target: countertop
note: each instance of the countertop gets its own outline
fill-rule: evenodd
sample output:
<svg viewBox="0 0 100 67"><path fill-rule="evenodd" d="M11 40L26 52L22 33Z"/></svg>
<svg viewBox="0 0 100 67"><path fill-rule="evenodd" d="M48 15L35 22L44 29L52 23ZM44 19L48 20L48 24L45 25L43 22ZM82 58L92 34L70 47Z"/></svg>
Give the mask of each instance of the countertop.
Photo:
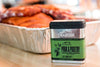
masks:
<svg viewBox="0 0 100 67"><path fill-rule="evenodd" d="M0 67L100 67L100 46L99 46L100 44L96 45L97 44L93 44L91 45L86 47L86 60L85 64L82 64L78 65L80 64L74 65L76 64L59 64L51 63L51 56L50 52L49 54L38 54L27 52L17 49L13 47L8 46L3 44L0 44Z"/></svg>

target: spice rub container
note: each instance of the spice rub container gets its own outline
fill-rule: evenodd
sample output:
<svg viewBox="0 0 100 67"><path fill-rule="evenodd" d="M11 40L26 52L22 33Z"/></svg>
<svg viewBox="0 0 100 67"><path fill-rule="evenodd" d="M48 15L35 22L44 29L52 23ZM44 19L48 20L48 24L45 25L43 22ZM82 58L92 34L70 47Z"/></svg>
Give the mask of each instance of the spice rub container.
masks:
<svg viewBox="0 0 100 67"><path fill-rule="evenodd" d="M52 21L50 24L50 28L51 40L51 56L52 62L67 63L84 63L85 57L85 31L84 33L86 24L84 20L54 20L56 21Z"/></svg>

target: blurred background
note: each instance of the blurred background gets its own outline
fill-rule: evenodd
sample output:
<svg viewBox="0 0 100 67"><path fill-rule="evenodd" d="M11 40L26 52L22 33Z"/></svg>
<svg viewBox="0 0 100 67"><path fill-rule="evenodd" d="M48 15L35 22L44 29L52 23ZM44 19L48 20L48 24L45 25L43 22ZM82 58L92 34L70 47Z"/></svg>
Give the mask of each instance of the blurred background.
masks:
<svg viewBox="0 0 100 67"><path fill-rule="evenodd" d="M100 18L100 0L0 0L0 4L3 4L4 7L8 8L16 6L28 5L39 4L52 4L57 6L61 8L68 9L69 9L76 15L80 16L84 16L88 18Z"/></svg>

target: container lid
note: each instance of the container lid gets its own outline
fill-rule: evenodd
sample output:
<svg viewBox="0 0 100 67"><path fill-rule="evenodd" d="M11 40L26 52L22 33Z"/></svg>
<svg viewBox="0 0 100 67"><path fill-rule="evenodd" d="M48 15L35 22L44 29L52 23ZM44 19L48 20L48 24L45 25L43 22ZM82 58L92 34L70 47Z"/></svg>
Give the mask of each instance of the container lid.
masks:
<svg viewBox="0 0 100 67"><path fill-rule="evenodd" d="M50 29L71 29L84 28L86 26L86 22L83 20L55 20L51 22L50 25Z"/></svg>

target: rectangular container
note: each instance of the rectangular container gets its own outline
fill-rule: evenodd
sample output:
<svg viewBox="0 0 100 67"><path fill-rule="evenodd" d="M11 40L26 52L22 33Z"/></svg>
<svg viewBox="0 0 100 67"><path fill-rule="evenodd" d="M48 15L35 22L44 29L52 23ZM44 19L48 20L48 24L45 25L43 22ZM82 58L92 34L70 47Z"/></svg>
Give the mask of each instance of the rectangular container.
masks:
<svg viewBox="0 0 100 67"><path fill-rule="evenodd" d="M50 31L51 39L50 37L51 41L51 56L52 62L56 62L57 64L57 62L62 63L77 63L75 64L80 63L84 63L85 57L86 57L85 54L85 31L84 31L86 26L86 22L83 20L75 20L77 21L73 20L75 21L71 20L58 20L60 21L56 20L58 21L52 21L50 24L50 29L51 33Z"/></svg>
<svg viewBox="0 0 100 67"><path fill-rule="evenodd" d="M0 23L0 43L1 43L15 47L23 50L32 52L37 53L47 53L51 52L50 45L50 32L49 28L30 28L22 27L11 25ZM86 44L89 45L93 43L97 43L96 42L100 36L100 21L93 21L91 22L87 22L86 25L86 29L85 27L86 31Z"/></svg>

